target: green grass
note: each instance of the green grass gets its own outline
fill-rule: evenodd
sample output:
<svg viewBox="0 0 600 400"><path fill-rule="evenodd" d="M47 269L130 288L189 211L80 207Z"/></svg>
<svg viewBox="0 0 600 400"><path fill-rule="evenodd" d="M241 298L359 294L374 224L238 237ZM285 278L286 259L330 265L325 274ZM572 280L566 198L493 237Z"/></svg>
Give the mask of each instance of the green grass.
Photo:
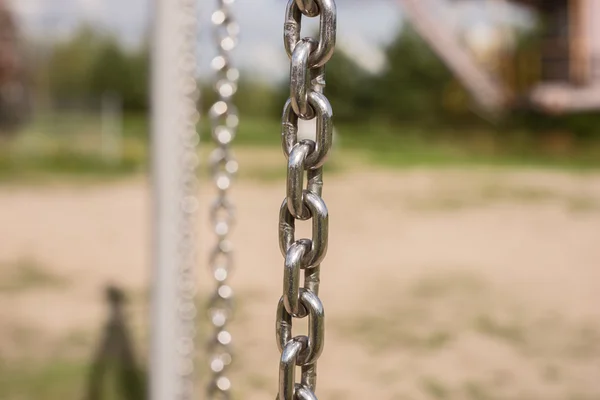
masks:
<svg viewBox="0 0 600 400"><path fill-rule="evenodd" d="M539 187L502 182L495 179L489 182L483 182L468 189L460 190L439 190L433 195L422 197L404 195L401 200L409 209L417 211L455 211L475 207L481 207L496 204L515 202L528 205L551 204L561 205L567 211L576 213L595 212L600 210L600 202L597 198L585 194L569 193L550 187Z"/></svg>
<svg viewBox="0 0 600 400"><path fill-rule="evenodd" d="M142 116L126 116L124 123L122 160L116 163L103 158L100 148L100 122L98 116L88 115L55 115L51 116L41 116L13 137L4 139L0 144L0 181L30 181L64 176L77 177L112 177L144 170L147 163L147 123Z"/></svg>
<svg viewBox="0 0 600 400"><path fill-rule="evenodd" d="M93 334L93 343L89 341L89 333L74 332L66 338L62 348L55 344L52 353L58 355L56 359L42 358L35 356L4 359L0 353L0 400L48 400L85 399L93 363L92 357L101 338ZM118 374L123 371L116 362L111 364L101 387L104 392L102 400L136 400L136 398L123 396ZM257 371L253 373L244 373L245 378L236 389L242 399L244 391L267 391L269 382L266 376ZM249 301L251 302L264 295L262 291L237 293L239 297L246 300L244 304L238 302L235 318L237 324L244 324L248 317L244 305ZM208 368L204 354L199 354L196 366L198 380L196 389L200 394L203 389L203 381L208 375ZM198 318L197 345L202 346L213 332L205 318ZM239 369L245 371L252 361L248 359L248 364L244 366L244 354L238 354L232 368L234 376ZM138 341L133 341L135 354L142 354L144 345ZM142 372L147 368L139 355L137 361L142 379L145 379ZM198 301L197 309L203 310L207 307L206 298ZM39 336L39 332L32 332L29 340L36 340ZM78 350L82 345L86 348L84 355ZM133 334L131 323L127 320L129 332Z"/></svg>
<svg viewBox="0 0 600 400"><path fill-rule="evenodd" d="M24 366L16 366L12 363L0 367L0 398L6 400L29 399L51 400L66 399L79 399L83 397L88 368L85 364L67 362L53 362L35 366L30 365Z"/></svg>
<svg viewBox="0 0 600 400"><path fill-rule="evenodd" d="M239 128L236 134L235 141L235 146L281 147L281 142L280 138L281 134L281 123L276 119L245 117L241 116ZM206 117L204 118L198 129L200 133L202 142L210 144L212 139L210 132L210 125Z"/></svg>
<svg viewBox="0 0 600 400"><path fill-rule="evenodd" d="M568 151L556 152L544 149L542 143L531 138L533 135L522 132L510 132L501 137L491 132L482 132L459 135L450 127L446 130L426 131L421 128L396 126L389 126L377 123L349 124L336 124L336 130L339 134L339 143L342 150L363 153L368 161L378 165L393 167L438 166L475 166L479 165L581 169L600 168L600 143L583 144ZM276 119L246 118L242 117L239 131L235 141L238 146L271 146L280 147L280 122ZM205 120L200 131L205 142L210 141L209 126Z"/></svg>
<svg viewBox="0 0 600 400"><path fill-rule="evenodd" d="M484 335L505 341L516 346L523 344L525 340L525 328L520 324L514 321L504 322L499 321L490 315L481 315L475 318L474 324L477 331Z"/></svg>
<svg viewBox="0 0 600 400"><path fill-rule="evenodd" d="M436 379L429 377L421 379L421 387L423 392L427 394L429 398L438 399L444 399L449 397L449 391L443 383Z"/></svg>
<svg viewBox="0 0 600 400"><path fill-rule="evenodd" d="M475 382L468 382L464 384L464 390L467 399L472 400L481 400L494 399L494 396L488 393L494 389L487 389L484 384L479 383Z"/></svg>
<svg viewBox="0 0 600 400"><path fill-rule="evenodd" d="M600 168L600 143L587 144L562 152L544 149L543 145L531 139L524 142L517 138L523 135L516 133L509 133L500 138L491 132L481 132L462 135L457 135L451 130L433 132L411 127L390 127L376 124L359 126L337 126L340 133L342 148L359 150L367 154L369 162L390 167L441 166L469 166L532 167L580 169Z"/></svg>
<svg viewBox="0 0 600 400"><path fill-rule="evenodd" d="M41 264L29 259L24 259L10 265L0 265L0 269L2 272L2 279L0 279L0 293L7 293L20 292L26 290L47 287L63 287L68 283L65 279L50 273Z"/></svg>
<svg viewBox="0 0 600 400"><path fill-rule="evenodd" d="M535 167L586 170L600 168L600 143L585 144L566 151L559 152L546 150L532 139L524 140L518 138L532 136L514 133L501 138L489 132L482 132L478 134L456 135L449 126L448 131L427 131L412 127L387 126L382 124L337 124L336 129L339 134L340 157L353 157L360 161L391 168L463 166ZM149 160L149 122L145 115L125 115L123 122L123 155L120 162L114 163L103 159L100 149L100 117L94 114L60 114L39 117L13 138L3 140L0 144L0 181L27 181L52 177L85 177L106 178L147 171ZM277 119L242 117L235 144L239 148L251 148L255 147L279 149L281 145L280 134L280 124ZM272 169L254 167L249 176L268 180L281 177L283 173ZM208 119L204 118L198 128L204 145L211 141ZM578 204L573 208L587 208L587 204Z"/></svg>
<svg viewBox="0 0 600 400"><path fill-rule="evenodd" d="M0 398L4 400L18 400L25 399L48 400L79 399L85 399L88 388L91 365L80 362L62 361L45 362L40 364L16 365L0 365ZM116 368L110 368L103 378L101 387L102 393L101 400L137 400L138 396L131 398L124 392L118 374L120 370Z"/></svg>
<svg viewBox="0 0 600 400"><path fill-rule="evenodd" d="M380 307L374 306L372 312L362 314L338 316L329 326L347 340L353 341L377 354L398 352L420 356L424 354L434 354L449 348L465 334L477 336L483 341L492 341L502 345L504 349L526 359L548 362L559 360L566 364L574 361L585 362L600 356L600 329L597 324L562 316L547 315L547 311L524 307L522 300L513 298L497 290L477 274L455 269L442 275L424 276L403 288L396 285L392 287L383 283L375 285L373 291L366 294L394 291L395 303Z"/></svg>

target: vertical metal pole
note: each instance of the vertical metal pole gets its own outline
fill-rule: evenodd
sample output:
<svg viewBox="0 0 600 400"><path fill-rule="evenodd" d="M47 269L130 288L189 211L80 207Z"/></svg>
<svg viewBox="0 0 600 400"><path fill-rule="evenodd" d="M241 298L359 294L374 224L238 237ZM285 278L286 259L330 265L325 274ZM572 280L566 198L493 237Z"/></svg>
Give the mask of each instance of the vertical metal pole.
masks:
<svg viewBox="0 0 600 400"><path fill-rule="evenodd" d="M195 81L195 26L196 0L154 0L152 63L152 144L153 204L153 254L150 351L149 396L150 400L174 400L190 389L181 377L185 368L178 352L181 348L181 318L179 270L188 254L182 248L182 220L185 216L184 204L191 190L182 183L185 167L181 159L185 151L185 138L196 132L189 123L186 109L190 118L194 116L189 111L193 105L184 85Z"/></svg>

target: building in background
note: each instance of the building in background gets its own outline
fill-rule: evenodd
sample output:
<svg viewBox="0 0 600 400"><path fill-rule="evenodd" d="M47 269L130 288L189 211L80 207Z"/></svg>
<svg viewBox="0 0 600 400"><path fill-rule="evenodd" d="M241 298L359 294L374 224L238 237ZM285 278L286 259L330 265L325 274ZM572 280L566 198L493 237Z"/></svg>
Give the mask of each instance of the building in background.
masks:
<svg viewBox="0 0 600 400"><path fill-rule="evenodd" d="M446 64L480 106L491 111L517 107L532 107L548 113L564 113L600 109L600 1L596 0L456 0L452 2L486 1L497 5L504 2L516 4L531 9L540 23L537 40L538 46L523 53L507 52L505 46L491 46L497 55L484 54L483 49L470 47L442 20L432 15L429 0L399 0L408 18L417 31ZM510 32L500 27L500 37L506 39Z"/></svg>

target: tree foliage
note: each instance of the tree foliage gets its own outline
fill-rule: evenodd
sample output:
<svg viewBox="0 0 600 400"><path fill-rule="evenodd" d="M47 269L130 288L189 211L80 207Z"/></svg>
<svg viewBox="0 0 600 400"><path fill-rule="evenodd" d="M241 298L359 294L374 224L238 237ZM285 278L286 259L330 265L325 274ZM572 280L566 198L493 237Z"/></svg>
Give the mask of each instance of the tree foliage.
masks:
<svg viewBox="0 0 600 400"><path fill-rule="evenodd" d="M386 50L388 61L388 67L382 76L376 79L377 96L380 110L385 118L394 122L410 122L437 121L445 115L446 111L443 106L444 91L446 87L453 79L451 74L445 66L422 40L412 31L408 30L397 37Z"/></svg>
<svg viewBox="0 0 600 400"><path fill-rule="evenodd" d="M445 127L478 128L487 123L470 112L468 95L444 64L412 29L406 27L385 49L387 64L382 73L373 75L360 68L354 61L339 50L327 65L326 76L327 86L326 93L334 109L336 122L368 123L372 120L393 125L415 125L425 128ZM127 49L115 38L101 33L89 27L82 27L72 38L54 46L49 57L46 75L50 97L62 101L71 101L83 98L98 98L107 93L121 97L126 112L146 110L148 106L149 53L147 44L136 50ZM279 118L283 104L289 96L289 88L287 80L274 87L255 79L249 71L242 71L235 99L240 115ZM558 129L569 131L581 137L590 136L600 124L597 116L579 114L557 117L533 113L529 111L510 112L500 125L516 130L539 131ZM202 83L201 109L206 112L216 99L212 85ZM530 75L529 69L522 73L517 67L515 73L521 81ZM522 47L536 46L524 38ZM529 77L529 81L537 81L536 77Z"/></svg>
<svg viewBox="0 0 600 400"><path fill-rule="evenodd" d="M417 123L430 125L435 122L440 122L451 113L444 103L448 89L454 80L447 68L413 31L405 30L385 49L387 64L381 75L372 75L363 70L350 58L338 51L327 65L327 96L335 107L336 121L357 121L373 119L390 123Z"/></svg>
<svg viewBox="0 0 600 400"><path fill-rule="evenodd" d="M58 44L52 49L48 64L48 84L51 97L63 101L68 101L92 97L100 97L107 93L117 95L122 99L125 110L142 110L147 107L148 89L148 74L149 68L148 51L146 46L136 51L127 50L113 37L104 35L89 27L83 27L69 40Z"/></svg>

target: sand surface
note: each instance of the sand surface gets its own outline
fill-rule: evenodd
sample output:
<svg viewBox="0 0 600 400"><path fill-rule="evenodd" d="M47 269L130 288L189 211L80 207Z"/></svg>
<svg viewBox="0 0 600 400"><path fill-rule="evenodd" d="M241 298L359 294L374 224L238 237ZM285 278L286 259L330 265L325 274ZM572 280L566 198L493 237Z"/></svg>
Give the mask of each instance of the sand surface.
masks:
<svg viewBox="0 0 600 400"><path fill-rule="evenodd" d="M327 176L324 196L330 211L330 246L322 271L321 296L326 309L326 347L319 364L319 399L595 399L600 398L600 175L542 171L457 170L387 170L363 168ZM0 282L0 357L5 360L35 359L43 361L90 356L106 316L103 288L113 282L128 290L130 322L138 341L138 351L143 354L147 308L151 209L147 182L140 178L113 183L81 185L7 186L0 189ZM274 316L282 285L282 259L277 242L278 208L284 195L283 180L246 179L238 181L234 190L239 218L233 237L236 249L236 270L232 282L240 311L232 327L237 357L233 378L237 397L252 400L275 397L279 353L275 345ZM213 240L206 220L199 223L201 247L200 296L205 297L212 286L204 260ZM206 206L211 194L207 189L199 195ZM308 225L299 229L307 235Z"/></svg>

